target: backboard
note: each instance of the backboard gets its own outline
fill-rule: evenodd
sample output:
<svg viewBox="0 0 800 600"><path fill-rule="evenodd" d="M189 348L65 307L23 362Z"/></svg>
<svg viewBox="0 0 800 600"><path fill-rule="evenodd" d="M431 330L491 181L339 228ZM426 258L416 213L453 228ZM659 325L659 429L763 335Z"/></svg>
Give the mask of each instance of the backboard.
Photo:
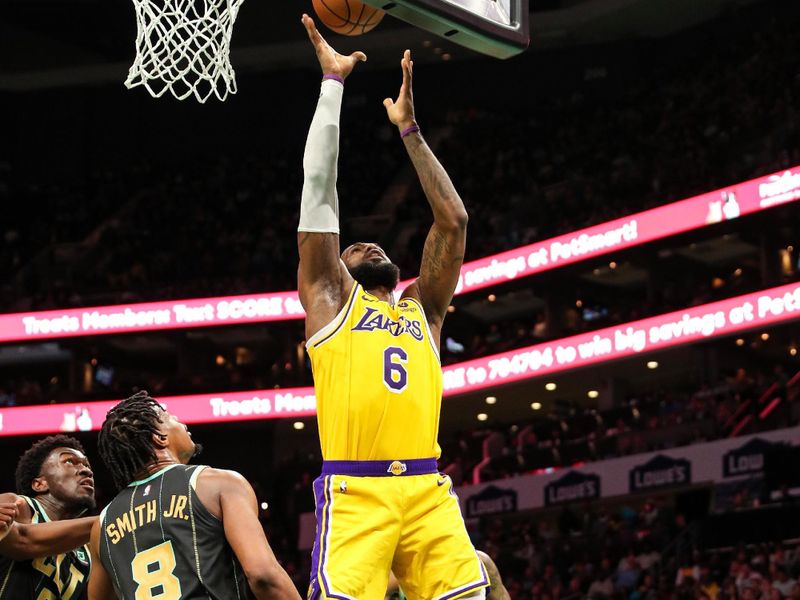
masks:
<svg viewBox="0 0 800 600"><path fill-rule="evenodd" d="M478 52L503 59L519 54L526 49L529 43L529 11L528 0L364 0L364 2L408 23Z"/></svg>

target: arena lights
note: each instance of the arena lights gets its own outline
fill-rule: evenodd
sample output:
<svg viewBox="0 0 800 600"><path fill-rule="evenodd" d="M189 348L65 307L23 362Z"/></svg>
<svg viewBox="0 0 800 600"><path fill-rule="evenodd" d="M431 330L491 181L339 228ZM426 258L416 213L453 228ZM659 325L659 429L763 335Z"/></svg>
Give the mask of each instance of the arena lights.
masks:
<svg viewBox="0 0 800 600"><path fill-rule="evenodd" d="M599 392L596 390L591 390L587 392L587 394L588 398L593 399L595 399L599 397Z"/></svg>
<svg viewBox="0 0 800 600"><path fill-rule="evenodd" d="M533 402L531 405L532 410L537 411L541 409L542 408L542 404L539 402Z"/></svg>
<svg viewBox="0 0 800 600"><path fill-rule="evenodd" d="M545 389L548 391L555 391L557 388L557 384L555 383L550 382L545 385Z"/></svg>
<svg viewBox="0 0 800 600"><path fill-rule="evenodd" d="M656 361L648 361L646 365L648 369L649 369L653 370L658 368L660 364Z"/></svg>
<svg viewBox="0 0 800 600"><path fill-rule="evenodd" d="M188 425L207 423L232 422L267 419L313 417L316 413L316 401L312 387L300 388L193 395L157 398L164 407ZM0 435L18 435L99 430L107 412L117 401L92 402L18 407L0 409Z"/></svg>
<svg viewBox="0 0 800 600"><path fill-rule="evenodd" d="M477 420L483 422L487 420L488 419L488 415L485 413L479 413L477 416Z"/></svg>
<svg viewBox="0 0 800 600"><path fill-rule="evenodd" d="M760 211L800 199L800 166L791 169L690 198L464 264L455 293L462 294L543 272L581 261ZM0 342L49 339L146 331L190 328L299 319L305 316L296 291L196 299L0 315ZM400 283L400 290L412 281L408 280Z"/></svg>
<svg viewBox="0 0 800 600"><path fill-rule="evenodd" d="M486 404L489 405L493 405L497 403L497 398L494 396L487 396L485 399Z"/></svg>
<svg viewBox="0 0 800 600"><path fill-rule="evenodd" d="M800 316L800 283L794 283L704 305L561 339L443 367L444 396L448 397L522 380L565 372L576 368L738 333L746 330L765 327L796 319ZM242 421L261 419L309 417L315 415L316 403L313 388L302 388L240 392L159 398L171 411L186 424ZM115 401L44 405L0 409L0 436L97 430Z"/></svg>
<svg viewBox="0 0 800 600"><path fill-rule="evenodd" d="M800 284L794 283L724 300L577 335L444 367L444 385L445 395L457 394L521 380L564 372L576 368L714 338L797 319L800 314Z"/></svg>

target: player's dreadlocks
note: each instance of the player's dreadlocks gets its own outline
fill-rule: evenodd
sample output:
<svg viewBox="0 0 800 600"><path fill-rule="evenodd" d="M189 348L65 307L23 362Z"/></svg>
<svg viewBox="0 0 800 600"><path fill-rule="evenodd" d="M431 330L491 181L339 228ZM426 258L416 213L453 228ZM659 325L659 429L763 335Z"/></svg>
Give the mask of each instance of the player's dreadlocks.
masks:
<svg viewBox="0 0 800 600"><path fill-rule="evenodd" d="M37 478L41 472L42 465L53 450L57 448L70 448L85 453L81 443L73 437L62 435L56 435L47 437L35 443L21 456L17 465L15 477L18 494L34 497L36 493L32 487L33 479Z"/></svg>
<svg viewBox="0 0 800 600"><path fill-rule="evenodd" d="M120 489L130 484L149 462L156 460L156 453L152 440L152 434L159 434L160 417L162 410L160 404L145 391L141 391L122 401L108 412L99 434L98 447L100 455L109 469L116 484Z"/></svg>

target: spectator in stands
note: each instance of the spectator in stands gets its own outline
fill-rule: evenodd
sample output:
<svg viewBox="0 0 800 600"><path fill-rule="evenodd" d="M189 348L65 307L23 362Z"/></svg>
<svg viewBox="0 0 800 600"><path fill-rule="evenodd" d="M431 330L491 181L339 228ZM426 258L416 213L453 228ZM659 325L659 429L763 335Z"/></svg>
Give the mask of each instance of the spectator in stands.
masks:
<svg viewBox="0 0 800 600"><path fill-rule="evenodd" d="M591 600L598 598L602 599L611 597L614 592L614 588L613 575L610 562L606 556L601 561L599 570L587 592L587 597Z"/></svg>
<svg viewBox="0 0 800 600"><path fill-rule="evenodd" d="M643 571L648 571L660 560L661 554L656 550L652 546L649 542L645 541L642 545L640 553L636 557L637 562ZM654 517L649 519L644 515L648 514L647 506L652 504L647 503L643 512L643 520L647 523L648 527L652 527L656 524ZM648 512L651 514L658 511L651 511Z"/></svg>
<svg viewBox="0 0 800 600"><path fill-rule="evenodd" d="M655 580L652 574L647 573L642 578L641 583L630 595L630 600L655 600L657 593L655 587Z"/></svg>
<svg viewBox="0 0 800 600"><path fill-rule="evenodd" d="M753 570L748 562L746 560L740 564L736 578L736 586L743 598L745 590L751 590L754 594L757 589L762 578L759 572Z"/></svg>
<svg viewBox="0 0 800 600"><path fill-rule="evenodd" d="M698 585L700 589L710 600L717 600L720 590L720 586L714 578L709 564L705 562L701 562L699 570Z"/></svg>
<svg viewBox="0 0 800 600"><path fill-rule="evenodd" d="M723 583L722 588L718 596L719 600L739 600L739 592L733 577L726 577Z"/></svg>
<svg viewBox="0 0 800 600"><path fill-rule="evenodd" d="M781 564L778 564L775 569L776 576L772 584L774 588L780 592L782 598L786 598L791 596L793 591L797 584L796 580L790 577L785 566Z"/></svg>
<svg viewBox="0 0 800 600"><path fill-rule="evenodd" d="M615 590L628 594L633 590L638 582L641 571L641 568L637 560L633 547L631 546L626 554L620 561L617 568L615 580Z"/></svg>

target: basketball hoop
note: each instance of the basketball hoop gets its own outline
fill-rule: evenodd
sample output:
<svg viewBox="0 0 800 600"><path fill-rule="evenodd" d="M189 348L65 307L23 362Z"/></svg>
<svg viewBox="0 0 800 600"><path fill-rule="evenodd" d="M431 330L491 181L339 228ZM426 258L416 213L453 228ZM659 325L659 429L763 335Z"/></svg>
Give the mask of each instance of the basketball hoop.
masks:
<svg viewBox="0 0 800 600"><path fill-rule="evenodd" d="M192 95L202 104L213 94L222 102L230 94L236 93L235 73L230 63L230 44L233 27L242 0L133 0L137 20L136 57L125 82L128 89L143 85L153 97L160 98L167 90L180 101Z"/></svg>

